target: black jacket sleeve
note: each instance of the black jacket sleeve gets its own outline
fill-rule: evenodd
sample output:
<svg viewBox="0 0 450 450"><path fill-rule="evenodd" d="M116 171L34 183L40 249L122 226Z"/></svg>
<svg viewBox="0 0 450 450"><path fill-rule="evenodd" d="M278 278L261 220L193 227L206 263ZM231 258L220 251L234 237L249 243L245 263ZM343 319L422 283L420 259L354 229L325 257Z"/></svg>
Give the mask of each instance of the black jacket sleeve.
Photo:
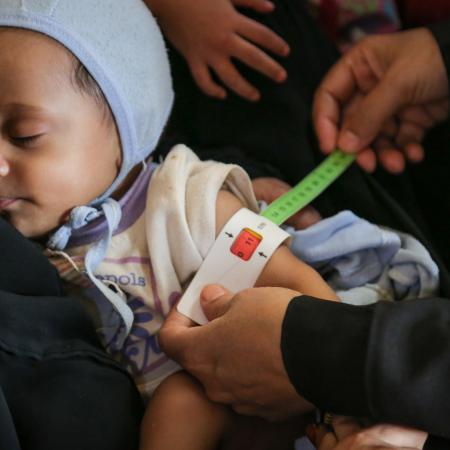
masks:
<svg viewBox="0 0 450 450"><path fill-rule="evenodd" d="M364 307L341 304L302 296L291 300L284 320L281 345L284 361L289 376L299 394L321 408L341 414L369 417L377 421L401 424L424 430L438 437L450 439L450 300L434 298L397 302L382 302Z"/></svg>

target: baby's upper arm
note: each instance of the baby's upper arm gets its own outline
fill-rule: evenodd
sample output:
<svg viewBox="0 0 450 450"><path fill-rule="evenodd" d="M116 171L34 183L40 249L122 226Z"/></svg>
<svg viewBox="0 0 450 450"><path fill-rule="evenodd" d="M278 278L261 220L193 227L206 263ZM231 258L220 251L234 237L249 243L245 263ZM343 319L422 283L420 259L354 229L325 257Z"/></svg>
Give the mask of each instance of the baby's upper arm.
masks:
<svg viewBox="0 0 450 450"><path fill-rule="evenodd" d="M228 191L224 190L220 190L218 193L216 203L216 222L215 233L217 238L219 233L224 226L235 213L240 209L244 207L242 203L235 195Z"/></svg>
<svg viewBox="0 0 450 450"><path fill-rule="evenodd" d="M304 294L311 295L317 297L336 300L337 296L334 292L314 269L294 256L286 245L281 245L274 253L267 263L263 271L257 281L256 286L271 286L284 287L296 290ZM232 216L245 205L234 195L228 191L222 190L217 194L216 207L216 236Z"/></svg>

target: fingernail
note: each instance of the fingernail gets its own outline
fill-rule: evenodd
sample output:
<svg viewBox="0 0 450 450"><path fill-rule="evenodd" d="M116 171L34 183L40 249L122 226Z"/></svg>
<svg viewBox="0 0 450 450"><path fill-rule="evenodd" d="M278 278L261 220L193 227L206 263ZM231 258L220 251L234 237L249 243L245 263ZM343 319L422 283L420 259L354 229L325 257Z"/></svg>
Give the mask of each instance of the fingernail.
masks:
<svg viewBox="0 0 450 450"><path fill-rule="evenodd" d="M315 445L316 441L317 433L317 429L316 425L312 424L309 424L306 428L305 433L308 438L311 442L311 443Z"/></svg>
<svg viewBox="0 0 450 450"><path fill-rule="evenodd" d="M260 95L258 91L254 91L249 94L249 97L250 101L256 102L257 101L260 99Z"/></svg>
<svg viewBox="0 0 450 450"><path fill-rule="evenodd" d="M210 302L215 300L218 298L223 296L226 292L221 286L217 285L209 285L204 288L203 289L201 293L201 300L205 302Z"/></svg>
<svg viewBox="0 0 450 450"><path fill-rule="evenodd" d="M287 73L284 71L279 71L276 76L276 80L277 82L281 82L285 81L287 77Z"/></svg>
<svg viewBox="0 0 450 450"><path fill-rule="evenodd" d="M354 152L359 151L361 146L361 142L358 136L354 133L350 131L344 131L340 138L339 137L338 146L343 150Z"/></svg>
<svg viewBox="0 0 450 450"><path fill-rule="evenodd" d="M226 98L227 96L226 92L224 91L217 91L215 95L216 95L217 98L222 100Z"/></svg>

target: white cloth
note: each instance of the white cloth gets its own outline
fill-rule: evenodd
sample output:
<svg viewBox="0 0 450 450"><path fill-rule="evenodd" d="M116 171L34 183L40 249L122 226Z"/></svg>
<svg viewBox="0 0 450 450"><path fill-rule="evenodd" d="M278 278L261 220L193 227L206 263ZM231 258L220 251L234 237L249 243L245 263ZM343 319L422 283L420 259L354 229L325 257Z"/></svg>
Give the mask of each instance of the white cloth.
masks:
<svg viewBox="0 0 450 450"><path fill-rule="evenodd" d="M178 370L179 366L162 354L157 343L157 334L166 316L202 262L215 240L215 207L217 195L220 189L227 189L234 193L247 208L257 211L257 203L247 174L240 167L210 161L202 162L186 146L178 145L170 153L162 164L154 170L149 183L145 210L135 222L125 230L113 236L105 258L95 272L98 277L116 283L127 295L127 302L134 314L134 324L122 348L116 348L115 335L120 324L110 306L104 299L98 298L97 302L104 327L107 321L107 333L104 341L107 348L128 367L143 395L148 397L164 378ZM66 249L72 260L83 270L83 258L91 244ZM73 274L58 267L64 278L73 280ZM91 289L87 296L96 296L95 290ZM66 261L60 260L60 265L65 264L69 267Z"/></svg>

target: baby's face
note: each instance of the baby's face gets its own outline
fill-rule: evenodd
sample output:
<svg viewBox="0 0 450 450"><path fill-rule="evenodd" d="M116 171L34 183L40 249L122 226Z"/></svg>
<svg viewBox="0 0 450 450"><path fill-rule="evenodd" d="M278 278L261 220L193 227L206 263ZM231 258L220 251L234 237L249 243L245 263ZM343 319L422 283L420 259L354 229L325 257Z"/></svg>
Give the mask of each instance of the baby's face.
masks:
<svg viewBox="0 0 450 450"><path fill-rule="evenodd" d="M0 31L0 213L27 237L41 237L62 224L73 207L86 204L104 192L117 176L121 158L119 140L113 124L105 119L103 109L88 95L77 91L72 82L73 59L63 47L51 39L34 32L7 28Z"/></svg>

